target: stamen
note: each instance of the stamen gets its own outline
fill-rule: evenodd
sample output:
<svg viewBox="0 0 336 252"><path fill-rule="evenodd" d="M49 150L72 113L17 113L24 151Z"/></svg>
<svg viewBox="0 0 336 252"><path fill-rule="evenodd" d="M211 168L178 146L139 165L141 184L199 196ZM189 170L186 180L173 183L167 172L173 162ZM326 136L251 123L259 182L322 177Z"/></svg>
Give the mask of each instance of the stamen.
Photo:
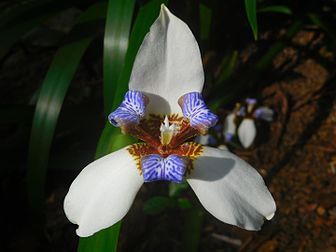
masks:
<svg viewBox="0 0 336 252"><path fill-rule="evenodd" d="M161 124L160 129L161 134L160 137L161 144L164 146L167 146L171 141L173 137L177 132L176 128L177 128L175 124L171 124L170 126L169 120L167 116L165 116L164 122Z"/></svg>

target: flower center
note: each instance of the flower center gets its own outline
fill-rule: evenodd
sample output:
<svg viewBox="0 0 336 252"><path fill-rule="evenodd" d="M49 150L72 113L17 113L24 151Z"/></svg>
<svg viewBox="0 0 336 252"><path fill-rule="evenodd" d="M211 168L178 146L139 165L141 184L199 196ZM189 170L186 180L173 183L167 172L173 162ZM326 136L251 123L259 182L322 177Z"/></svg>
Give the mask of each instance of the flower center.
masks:
<svg viewBox="0 0 336 252"><path fill-rule="evenodd" d="M207 134L208 128L215 125L217 121L217 116L212 113L206 106L200 94L196 92L186 94L180 98L178 102L181 107L184 117L175 114L164 117L145 113L146 106L150 100L142 92L129 90L126 94L124 100L118 108L108 116L110 121L114 126L120 127L123 133L132 135L145 142L132 145L128 148L129 153L133 156L144 178L145 182L160 180L166 180L179 183L182 182L184 175L192 169L192 161L196 159L202 152L202 145L190 141L190 139L200 134Z"/></svg>
<svg viewBox="0 0 336 252"><path fill-rule="evenodd" d="M176 128L176 124L171 124L170 126L169 120L167 116L165 116L164 122L161 124L160 129L161 134L160 137L161 144L164 146L167 146L171 141L174 135L176 135L177 131Z"/></svg>

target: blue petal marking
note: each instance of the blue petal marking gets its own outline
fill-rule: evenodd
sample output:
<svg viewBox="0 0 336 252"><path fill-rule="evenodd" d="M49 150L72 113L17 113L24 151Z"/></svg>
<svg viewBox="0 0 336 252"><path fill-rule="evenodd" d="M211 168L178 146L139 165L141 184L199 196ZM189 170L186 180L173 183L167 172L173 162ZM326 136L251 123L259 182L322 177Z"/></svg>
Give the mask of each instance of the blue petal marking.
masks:
<svg viewBox="0 0 336 252"><path fill-rule="evenodd" d="M273 110L267 107L260 107L254 111L254 115L257 119L261 119L267 121L267 122L271 122L273 120L274 112Z"/></svg>
<svg viewBox="0 0 336 252"><path fill-rule="evenodd" d="M183 115L188 118L192 127L198 129L202 134L206 133L209 128L215 126L219 118L209 110L204 101L202 95L198 92L192 92L184 95L179 99L179 103L182 109Z"/></svg>
<svg viewBox="0 0 336 252"><path fill-rule="evenodd" d="M257 103L257 99L253 98L246 98L245 100L247 104L253 105Z"/></svg>
<svg viewBox="0 0 336 252"><path fill-rule="evenodd" d="M144 180L145 182L149 182L161 180L165 180L180 183L182 182L184 174L186 170L187 164L188 163L187 158L176 155L171 155L166 158L164 158L157 154L153 154L142 157L140 162L143 174Z"/></svg>
<svg viewBox="0 0 336 252"><path fill-rule="evenodd" d="M225 138L226 142L232 142L234 137L234 134L230 133L225 133Z"/></svg>
<svg viewBox="0 0 336 252"><path fill-rule="evenodd" d="M264 112L264 108L259 108L255 110L254 114L257 119L263 118L262 117L262 116Z"/></svg>
<svg viewBox="0 0 336 252"><path fill-rule="evenodd" d="M237 117L238 116L244 117L246 114L246 108L245 107L241 107L236 113L237 113Z"/></svg>
<svg viewBox="0 0 336 252"><path fill-rule="evenodd" d="M140 120L145 114L145 109L147 102L146 96L142 93L139 91L129 90L125 95L124 99L118 108L108 116L108 119L113 126L119 127L125 124L125 125L134 124L139 124Z"/></svg>

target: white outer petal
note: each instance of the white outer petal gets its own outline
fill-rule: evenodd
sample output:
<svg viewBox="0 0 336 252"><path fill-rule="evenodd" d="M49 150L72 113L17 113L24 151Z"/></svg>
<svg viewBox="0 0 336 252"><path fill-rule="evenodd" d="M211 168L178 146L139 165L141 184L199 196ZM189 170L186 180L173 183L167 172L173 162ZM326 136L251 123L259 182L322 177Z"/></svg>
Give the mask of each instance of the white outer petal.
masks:
<svg viewBox="0 0 336 252"><path fill-rule="evenodd" d="M149 95L150 101L147 108L148 113L167 114L176 113L183 114L178 104L178 99L184 94L195 91L202 92L204 80L204 75L200 51L197 43L191 31L186 24L174 15L163 5L161 5L160 15L152 25L139 50L134 63L128 89L142 91Z"/></svg>
<svg viewBox="0 0 336 252"><path fill-rule="evenodd" d="M123 218L130 208L137 193L144 181L136 167L135 161L125 148L124 148L103 157L91 163L85 167L73 182L64 201L64 210L67 217L72 223L80 225L76 231L79 236L86 237L95 233L114 224Z"/></svg>
<svg viewBox="0 0 336 252"><path fill-rule="evenodd" d="M187 180L202 204L211 214L223 222L238 226L248 230L259 230L265 219L271 219L274 215L276 208L275 203L272 196L265 185L263 179L255 169L235 155L229 152L209 147L204 147L204 151L200 157L194 161L194 169Z"/></svg>
<svg viewBox="0 0 336 252"><path fill-rule="evenodd" d="M236 125L234 121L235 119L235 114L233 113L231 113L225 118L223 132L225 136L228 133L234 135L235 135L236 131Z"/></svg>
<svg viewBox="0 0 336 252"><path fill-rule="evenodd" d="M244 148L247 148L251 146L256 136L256 128L254 120L249 118L245 118L247 119L243 119L238 129L238 136L240 141Z"/></svg>

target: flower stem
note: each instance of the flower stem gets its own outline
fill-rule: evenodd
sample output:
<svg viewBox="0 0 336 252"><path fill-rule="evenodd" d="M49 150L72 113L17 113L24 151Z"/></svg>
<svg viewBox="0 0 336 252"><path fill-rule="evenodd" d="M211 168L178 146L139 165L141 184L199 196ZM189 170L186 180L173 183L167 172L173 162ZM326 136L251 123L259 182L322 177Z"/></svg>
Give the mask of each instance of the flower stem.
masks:
<svg viewBox="0 0 336 252"><path fill-rule="evenodd" d="M198 251L198 248L200 237L203 221L204 215L202 211L198 208L192 208L186 212L184 219L183 239L182 250L180 251L189 252L194 252Z"/></svg>

